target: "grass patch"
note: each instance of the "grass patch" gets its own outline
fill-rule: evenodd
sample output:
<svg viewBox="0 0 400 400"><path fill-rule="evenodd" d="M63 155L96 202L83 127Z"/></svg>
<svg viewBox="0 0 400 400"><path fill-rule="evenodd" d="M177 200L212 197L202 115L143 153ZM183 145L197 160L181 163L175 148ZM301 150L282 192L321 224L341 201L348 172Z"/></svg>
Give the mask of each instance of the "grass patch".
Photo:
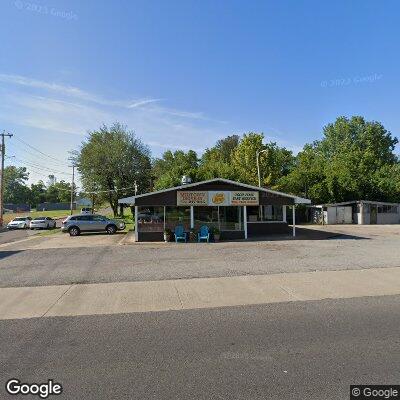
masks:
<svg viewBox="0 0 400 400"><path fill-rule="evenodd" d="M121 221L125 222L126 226L124 231L122 232L128 232L133 230L134 226L134 220L132 215L125 215L122 217L114 217L113 214L108 214L107 217L116 221Z"/></svg>

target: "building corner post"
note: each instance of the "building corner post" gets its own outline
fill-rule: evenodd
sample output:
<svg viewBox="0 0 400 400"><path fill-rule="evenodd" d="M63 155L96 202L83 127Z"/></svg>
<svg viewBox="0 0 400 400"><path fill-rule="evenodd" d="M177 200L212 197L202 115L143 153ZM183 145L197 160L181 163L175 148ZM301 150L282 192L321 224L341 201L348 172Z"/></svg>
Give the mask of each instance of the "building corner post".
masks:
<svg viewBox="0 0 400 400"><path fill-rule="evenodd" d="M293 226L292 224L293 230L293 237L297 236L296 235L296 223L295 218L296 220L295 209L295 204L293 204L292 208L293 222Z"/></svg>
<svg viewBox="0 0 400 400"><path fill-rule="evenodd" d="M138 206L135 206L135 241L138 242Z"/></svg>
<svg viewBox="0 0 400 400"><path fill-rule="evenodd" d="M247 206L243 206L243 211L244 227L244 234L246 240L248 238L247 221Z"/></svg>

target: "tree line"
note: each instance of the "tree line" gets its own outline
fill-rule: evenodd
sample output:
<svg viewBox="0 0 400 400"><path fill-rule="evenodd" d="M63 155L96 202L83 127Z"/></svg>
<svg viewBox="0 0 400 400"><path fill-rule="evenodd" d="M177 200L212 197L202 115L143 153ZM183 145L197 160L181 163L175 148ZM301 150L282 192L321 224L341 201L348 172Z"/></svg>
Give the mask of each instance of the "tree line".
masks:
<svg viewBox="0 0 400 400"><path fill-rule="evenodd" d="M231 135L217 141L213 147L207 148L201 156L194 151L165 151L160 158L152 158L149 148L120 122L109 126L104 125L97 130L89 132L79 149L73 152L72 157L80 174L84 193L91 193L92 200L97 203L108 201L115 214L118 214L118 199L122 197L175 186L180 184L182 175L189 175L193 182L220 177L258 186L256 154L261 151L259 158L262 186L309 198L316 204L360 199L381 201L400 202L400 161L394 150L398 141L380 122L366 121L363 117L355 116L350 118L340 117L323 128L321 139L306 144L298 154L267 139L263 133L249 132L242 135ZM40 182L15 192L30 191L36 202L43 189ZM45 188L45 193L56 191L56 183ZM63 188L68 188L68 183L61 181ZM65 199L60 190L58 199ZM25 178L19 178L22 185Z"/></svg>
<svg viewBox="0 0 400 400"><path fill-rule="evenodd" d="M71 185L72 184L63 180L57 182L54 175L49 175L47 184L40 180L30 185L26 184L29 178L29 173L26 167L11 166L5 167L4 173L4 204L27 204L34 208L40 203L49 202L53 203L66 202L70 201Z"/></svg>

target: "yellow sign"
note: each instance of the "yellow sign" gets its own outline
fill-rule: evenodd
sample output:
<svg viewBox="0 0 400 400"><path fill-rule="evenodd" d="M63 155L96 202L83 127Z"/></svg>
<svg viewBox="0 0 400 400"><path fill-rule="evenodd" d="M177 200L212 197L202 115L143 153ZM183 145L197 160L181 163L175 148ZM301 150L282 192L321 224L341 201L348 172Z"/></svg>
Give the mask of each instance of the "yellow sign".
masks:
<svg viewBox="0 0 400 400"><path fill-rule="evenodd" d="M177 194L177 205L180 206L207 206L208 204L208 192L204 191L178 191Z"/></svg>
<svg viewBox="0 0 400 400"><path fill-rule="evenodd" d="M208 197L210 206L229 206L230 204L230 192L228 191L210 191Z"/></svg>
<svg viewBox="0 0 400 400"><path fill-rule="evenodd" d="M224 193L217 193L212 196L212 203L216 204L220 204L224 203L225 199L225 197Z"/></svg>

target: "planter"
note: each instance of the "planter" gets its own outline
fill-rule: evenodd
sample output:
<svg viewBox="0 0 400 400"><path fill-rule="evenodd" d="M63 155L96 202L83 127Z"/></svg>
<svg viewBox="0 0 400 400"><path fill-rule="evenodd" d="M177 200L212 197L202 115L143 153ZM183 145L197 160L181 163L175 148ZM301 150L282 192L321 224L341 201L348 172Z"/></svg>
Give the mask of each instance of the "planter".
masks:
<svg viewBox="0 0 400 400"><path fill-rule="evenodd" d="M197 238L197 236L195 232L191 231L189 234L189 241L192 242L196 242Z"/></svg>

